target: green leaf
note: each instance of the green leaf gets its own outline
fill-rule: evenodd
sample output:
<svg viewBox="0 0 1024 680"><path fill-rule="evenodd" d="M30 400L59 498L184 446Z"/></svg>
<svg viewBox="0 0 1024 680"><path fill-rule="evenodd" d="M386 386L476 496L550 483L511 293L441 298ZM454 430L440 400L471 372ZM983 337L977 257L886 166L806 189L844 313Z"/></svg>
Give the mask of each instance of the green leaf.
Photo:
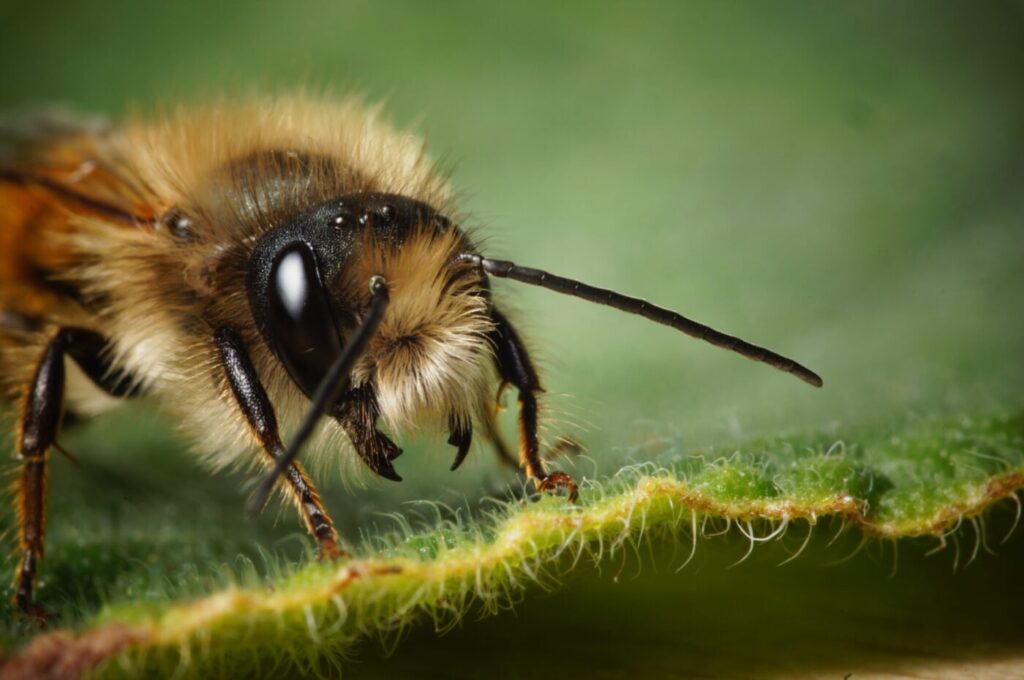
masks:
<svg viewBox="0 0 1024 680"><path fill-rule="evenodd" d="M625 468L609 479L587 481L579 504L548 496L533 502L512 501L479 519L462 521L455 516L427 530L374 537L379 547L364 547L354 559L328 564L311 563L293 572L250 585L234 584L197 600L107 605L76 638L54 633L33 641L17 662L43 658L82 659L84 667L100 661L99 677L169 674L184 663L190 673L205 677L277 666L312 672L340 666L351 643L365 637L381 637L428 620L441 630L458 624L467 613L497 613L537 588L554 588L581 563L613 564L649 545L660 551L676 542L700 550L709 535L725 533L730 525L749 542L749 553L762 541L782 541L792 532L808 537L818 524L851 528L869 538L934 537L940 546L965 522L975 522L990 505L1015 495L1024 482L1024 414L939 420L921 419L894 430L844 445L833 433L767 439L727 452L712 450L662 454L652 462ZM807 541L785 560L795 559Z"/></svg>

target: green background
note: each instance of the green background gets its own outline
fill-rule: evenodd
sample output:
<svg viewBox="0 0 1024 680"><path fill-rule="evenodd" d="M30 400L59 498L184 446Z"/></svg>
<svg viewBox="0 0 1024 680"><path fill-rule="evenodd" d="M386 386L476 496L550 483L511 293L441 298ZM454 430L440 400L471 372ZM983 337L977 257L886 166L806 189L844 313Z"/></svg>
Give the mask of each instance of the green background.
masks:
<svg viewBox="0 0 1024 680"><path fill-rule="evenodd" d="M1019 3L564 3L144 3L66 2L59 6L4 4L0 10L0 109L14 111L55 104L113 115L222 92L283 92L306 84L384 101L393 118L426 134L430 151L453 167L453 182L492 254L638 295L801 360L825 377L823 390L643 321L544 291L498 284L545 367L549 435L574 434L589 448L575 469L580 477L612 472L625 460L639 460L651 436L669 436L680 450L730 443L764 433L902 422L918 416L1019 408L1024 377L1021 295L1024 291L1024 11ZM82 427L65 438L82 465L55 460L52 529L40 596L72 621L102 600L201 593L246 566L236 555L246 554L262 572L267 561L293 558L309 548L289 512L252 524L243 517L246 479L203 472L152 409L144 406ZM374 481L363 491L320 479L339 525L350 539L392 522L380 513L418 514L406 501L429 498L477 509L475 499L517 483L481 448L457 475L446 472L451 451L438 440L416 444L396 463L403 485ZM554 610L531 601L518 620L506 615L474 631L468 647L522 656L524 623L618 597L608 574L577 584ZM972 602L1008 587L1016 548L979 583L934 575L936 591L961 589ZM728 572L713 566L677 577L756 599L755 566ZM638 593L647 620L671 622L692 604L708 615L716 605L693 590L661 605ZM457 659L459 634L435 643L431 635L400 650L394 663L409 671L437 643ZM830 589L793 573L779 587L795 589L794 603L828 600ZM739 625L720 634L756 638L765 658L787 638ZM884 581L890 566L862 557L849 572L867 583ZM689 668L710 645L668 653L663 669ZM642 587L668 593L680 584L651 578ZM828 610L810 609L807 621L829 622ZM881 585L877 598L903 591Z"/></svg>

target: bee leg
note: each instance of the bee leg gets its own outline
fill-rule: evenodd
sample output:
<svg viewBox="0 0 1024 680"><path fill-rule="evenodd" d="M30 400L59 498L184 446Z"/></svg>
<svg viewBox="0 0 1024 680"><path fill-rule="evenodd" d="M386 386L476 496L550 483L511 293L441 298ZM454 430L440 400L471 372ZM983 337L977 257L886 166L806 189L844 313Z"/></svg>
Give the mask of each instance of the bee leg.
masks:
<svg viewBox="0 0 1024 680"><path fill-rule="evenodd" d="M68 339L59 331L47 345L24 397L17 435L18 448L16 456L21 462L21 473L17 483L19 531L19 546L24 555L17 569L14 601L18 610L24 614L41 619L47 618L44 611L32 605L32 597L38 564L43 558L46 523L46 467L49 448L53 444L59 424L63 398L65 378L64 356Z"/></svg>
<svg viewBox="0 0 1024 680"><path fill-rule="evenodd" d="M528 476L533 479L539 491L554 491L566 488L570 501L578 499L578 488L571 476L559 471L547 472L539 453L536 394L543 391L538 376L527 351L518 334L505 316L493 306L490 314L495 327L489 336L495 348L495 358L499 374L502 380L516 387L518 391L520 448L520 456Z"/></svg>
<svg viewBox="0 0 1024 680"><path fill-rule="evenodd" d="M392 466L392 461L402 454L402 449L376 428L379 411L373 387L366 385L349 391L343 401L343 406L332 414L345 431L357 453L366 465L376 474L393 481L403 481Z"/></svg>
<svg viewBox="0 0 1024 680"><path fill-rule="evenodd" d="M14 602L20 612L46 619L45 612L31 604L38 564L43 559L46 522L47 457L51 446L56 446L55 440L61 419L65 381L65 356L70 356L90 379L110 395L120 397L133 396L139 393L138 383L130 375L112 367L103 353L108 341L102 336L87 329L68 327L58 330L47 344L23 399L17 434L18 449L16 454L22 465L20 477L17 482L19 545L24 554L17 570Z"/></svg>
<svg viewBox="0 0 1024 680"><path fill-rule="evenodd" d="M267 464L272 465L277 458L285 453L273 408L251 362L241 337L237 331L229 327L222 327L215 332L214 338L230 387L238 405L267 457ZM339 557L345 554L338 546L337 534L316 489L299 463L293 462L286 472L287 491L302 517L309 531L317 541L321 559Z"/></svg>

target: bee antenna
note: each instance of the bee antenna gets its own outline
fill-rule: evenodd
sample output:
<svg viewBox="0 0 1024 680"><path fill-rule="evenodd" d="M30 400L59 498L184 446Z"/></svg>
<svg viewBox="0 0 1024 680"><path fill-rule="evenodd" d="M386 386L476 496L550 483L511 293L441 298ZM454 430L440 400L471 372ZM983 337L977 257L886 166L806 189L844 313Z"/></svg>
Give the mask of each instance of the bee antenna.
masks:
<svg viewBox="0 0 1024 680"><path fill-rule="evenodd" d="M511 261L490 259L474 253L462 253L457 257L460 261L474 265L489 275L513 280L541 287L641 316L660 324L672 327L688 335L791 374L812 386L821 387L823 382L820 376L797 362L767 349L721 332L686 317L676 312L651 304L645 300L624 295L614 291L593 286L536 269L520 266Z"/></svg>
<svg viewBox="0 0 1024 680"><path fill-rule="evenodd" d="M333 404L348 386L352 367L364 351L379 326L390 300L388 285L383 276L372 276L369 283L372 296L370 306L359 327L319 384L311 399L311 406L287 450L277 458L273 471L263 479L249 506L249 514L258 514L264 506L277 480L295 460L304 445L312 434L317 424L329 405Z"/></svg>

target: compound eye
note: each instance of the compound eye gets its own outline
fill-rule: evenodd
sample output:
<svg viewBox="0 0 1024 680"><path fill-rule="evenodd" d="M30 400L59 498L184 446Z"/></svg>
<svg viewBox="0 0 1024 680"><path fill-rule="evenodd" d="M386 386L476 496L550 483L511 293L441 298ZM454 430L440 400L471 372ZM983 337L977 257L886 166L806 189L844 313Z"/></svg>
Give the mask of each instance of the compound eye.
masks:
<svg viewBox="0 0 1024 680"><path fill-rule="evenodd" d="M284 248L278 255L271 268L268 295L267 335L275 353L297 385L308 395L312 395L332 364L341 355L343 339L334 318L328 293L321 279L314 254L306 243L294 243Z"/></svg>

